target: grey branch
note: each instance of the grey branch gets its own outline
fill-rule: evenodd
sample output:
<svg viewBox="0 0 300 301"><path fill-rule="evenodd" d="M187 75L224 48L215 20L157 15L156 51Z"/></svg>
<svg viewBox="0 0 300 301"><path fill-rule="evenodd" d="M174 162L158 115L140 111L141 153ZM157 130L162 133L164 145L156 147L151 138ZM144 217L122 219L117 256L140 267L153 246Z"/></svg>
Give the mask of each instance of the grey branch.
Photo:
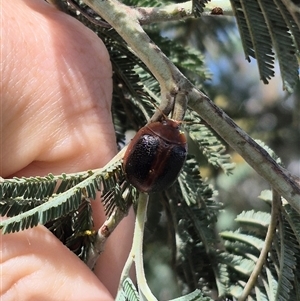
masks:
<svg viewBox="0 0 300 301"><path fill-rule="evenodd" d="M118 207L117 206L111 215L110 215L100 228L97 233L95 237L95 241L90 249L88 254L86 263L87 265L90 269L94 269L97 260L101 254L104 250L105 244L107 240L110 235L125 216L127 216L128 212L129 211L125 212L123 211Z"/></svg>
<svg viewBox="0 0 300 301"><path fill-rule="evenodd" d="M195 17L192 8L192 4L191 0L186 2L173 4L157 7L139 7L135 8L140 25L152 24L153 23L181 20ZM233 14L232 8L230 2L226 0L216 0L214 1L210 1L206 6L203 13L203 16L232 16Z"/></svg>

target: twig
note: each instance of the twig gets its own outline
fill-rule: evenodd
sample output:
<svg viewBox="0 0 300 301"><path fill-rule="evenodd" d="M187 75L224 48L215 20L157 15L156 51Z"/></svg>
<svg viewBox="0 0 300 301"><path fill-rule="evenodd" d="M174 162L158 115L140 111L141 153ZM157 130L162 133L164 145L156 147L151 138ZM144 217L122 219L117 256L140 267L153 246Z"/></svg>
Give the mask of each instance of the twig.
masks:
<svg viewBox="0 0 300 301"><path fill-rule="evenodd" d="M192 4L190 0L188 2L172 4L164 6L156 7L137 7L136 10L138 14L137 15L140 25L144 25L161 22L181 20L195 16L194 15L192 9Z"/></svg>
<svg viewBox="0 0 300 301"><path fill-rule="evenodd" d="M145 299L149 301L158 301L152 293L147 283L144 271L143 258L143 246L144 228L147 216L147 207L149 198L147 194L140 193L138 202L136 220L135 224L133 242L131 250L122 272L119 287L121 287L125 279L129 276L129 272L134 260L137 278L137 282L140 294L141 300Z"/></svg>
<svg viewBox="0 0 300 301"><path fill-rule="evenodd" d="M138 14L137 16L139 21L141 25L151 24L161 22L165 22L181 20L194 17L194 13L192 9L192 1L187 1L187 2L172 4L164 6L156 7L137 7L136 10ZM215 0L209 2L205 7L202 16L209 16L213 15L216 16L218 15L233 16L233 11L231 6L230 1L224 0Z"/></svg>
<svg viewBox="0 0 300 301"><path fill-rule="evenodd" d="M260 255L252 272L245 286L241 296L239 297L238 301L243 301L247 298L255 284L257 280L258 275L260 274L267 257L267 255L270 249L272 244L275 231L281 206L281 196L273 188L273 195L271 215L270 224L269 224L265 240L265 243L261 251Z"/></svg>
<svg viewBox="0 0 300 301"><path fill-rule="evenodd" d="M93 269L99 256L100 256L104 249L105 244L107 239L121 221L128 213L129 207L124 212L117 206L112 213L99 229L96 235L95 240L87 256L86 264L92 269ZM111 161L106 164L104 168L122 159L128 146L125 146ZM102 169L98 169L93 171L97 174Z"/></svg>
<svg viewBox="0 0 300 301"><path fill-rule="evenodd" d="M118 207L116 207L113 212L103 224L98 231L95 237L95 240L92 246L89 250L86 263L87 265L90 269L94 269L97 260L101 254L104 250L104 247L107 239L124 217L128 215L129 206L127 211L123 211Z"/></svg>

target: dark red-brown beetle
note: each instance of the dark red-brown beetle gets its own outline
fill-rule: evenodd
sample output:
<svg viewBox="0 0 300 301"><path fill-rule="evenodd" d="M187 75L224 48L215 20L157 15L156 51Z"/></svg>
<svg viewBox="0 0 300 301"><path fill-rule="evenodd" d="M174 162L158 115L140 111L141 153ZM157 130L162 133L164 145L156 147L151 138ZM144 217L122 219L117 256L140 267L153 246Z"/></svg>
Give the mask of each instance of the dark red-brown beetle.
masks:
<svg viewBox="0 0 300 301"><path fill-rule="evenodd" d="M187 152L187 142L184 134L179 127L179 122L167 119L160 122L155 122L148 124L139 130L128 146L124 156L123 166L127 180L140 191L148 193L162 191L171 186L177 178L186 158Z"/></svg>

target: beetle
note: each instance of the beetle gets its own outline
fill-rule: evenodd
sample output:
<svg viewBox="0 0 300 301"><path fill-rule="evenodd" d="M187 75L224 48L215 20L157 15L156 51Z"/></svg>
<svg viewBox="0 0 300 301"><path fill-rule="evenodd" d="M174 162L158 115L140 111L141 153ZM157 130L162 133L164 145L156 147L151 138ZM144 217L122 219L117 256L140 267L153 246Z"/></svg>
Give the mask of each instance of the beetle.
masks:
<svg viewBox="0 0 300 301"><path fill-rule="evenodd" d="M180 130L180 122L170 119L163 120L147 124L139 130L129 144L124 156L123 163L123 167L127 180L140 191L148 193L163 191L169 187L175 182L186 159L187 153L187 141L184 132Z"/></svg>

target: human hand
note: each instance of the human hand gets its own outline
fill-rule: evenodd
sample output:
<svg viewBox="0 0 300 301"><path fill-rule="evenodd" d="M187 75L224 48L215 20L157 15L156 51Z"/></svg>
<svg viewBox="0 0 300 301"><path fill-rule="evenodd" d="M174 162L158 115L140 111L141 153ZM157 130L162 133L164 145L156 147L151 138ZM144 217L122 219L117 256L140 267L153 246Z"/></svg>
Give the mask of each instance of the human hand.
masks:
<svg viewBox="0 0 300 301"><path fill-rule="evenodd" d="M32 176L75 172L104 166L116 153L116 143L110 110L112 91L112 72L109 58L106 48L97 36L76 20L57 10L42 0L24 0L0 1L2 11L1 64L1 156L0 175L5 178L16 176ZM132 236L133 218L129 216L124 219L108 240L104 252L99 258L94 273L59 241L52 233L42 226L17 233L1 235L0 266L0 300L112 300L117 290L120 274L129 251ZM105 218L100 201L93 201L93 216L96 230L104 222Z"/></svg>

